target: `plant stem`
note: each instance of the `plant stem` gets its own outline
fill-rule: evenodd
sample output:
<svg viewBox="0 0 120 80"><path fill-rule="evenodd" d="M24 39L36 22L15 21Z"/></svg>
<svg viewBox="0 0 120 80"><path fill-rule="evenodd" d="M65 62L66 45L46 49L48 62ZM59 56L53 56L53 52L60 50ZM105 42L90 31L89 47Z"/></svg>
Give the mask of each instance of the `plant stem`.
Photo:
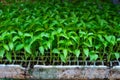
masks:
<svg viewBox="0 0 120 80"><path fill-rule="evenodd" d="M52 55L52 45L51 45L51 47L50 47L50 64L52 63L53 55ZM52 44L52 43L51 43Z"/></svg>

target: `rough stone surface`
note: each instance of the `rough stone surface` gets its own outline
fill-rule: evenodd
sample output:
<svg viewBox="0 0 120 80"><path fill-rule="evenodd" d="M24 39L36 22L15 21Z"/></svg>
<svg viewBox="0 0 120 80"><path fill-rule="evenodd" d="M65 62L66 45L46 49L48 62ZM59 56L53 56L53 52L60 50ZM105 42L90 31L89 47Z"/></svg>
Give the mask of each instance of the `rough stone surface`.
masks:
<svg viewBox="0 0 120 80"><path fill-rule="evenodd" d="M23 79L27 78L34 79L54 79L65 80L67 79L74 80L72 79L77 80L120 80L120 68L116 68L100 67L71 67L73 66L65 67L66 66L60 67L54 67L50 66L49 68L49 66L45 67L44 66L42 67L38 66L40 67L33 67L35 68L28 70L25 74L25 69L18 66L0 66L0 78L8 78Z"/></svg>
<svg viewBox="0 0 120 80"><path fill-rule="evenodd" d="M30 78L31 76L30 75L26 75L24 69L19 66L13 66L9 65L11 66L8 65L6 66L0 66L0 78L10 78L21 79Z"/></svg>
<svg viewBox="0 0 120 80"><path fill-rule="evenodd" d="M100 79L104 79L109 77L109 69L105 68L106 69L102 68L86 68L85 71L85 76L83 77L90 79L96 79L94 78Z"/></svg>
<svg viewBox="0 0 120 80"><path fill-rule="evenodd" d="M111 68L110 73L109 79L119 79L120 80L120 69L112 69Z"/></svg>
<svg viewBox="0 0 120 80"><path fill-rule="evenodd" d="M38 78L43 79L97 79L95 78L100 79L104 79L109 77L109 69L105 68L87 68L89 67L86 68L82 67L84 68L80 67L82 68L75 67L77 68L72 68L68 67L70 68L35 68L32 74L34 77L40 79Z"/></svg>
<svg viewBox="0 0 120 80"><path fill-rule="evenodd" d="M37 68L33 70L32 74L34 78L41 79L57 79L57 69L53 68L43 69L45 68L39 68L41 69Z"/></svg>
<svg viewBox="0 0 120 80"><path fill-rule="evenodd" d="M78 80L89 80L87 79L94 80L109 80L107 79L111 80L115 80L118 79L120 80L120 76L119 77L120 73L120 68L116 69L110 69L107 67L105 68L101 67L95 68L97 67L85 67L77 68L79 67L72 68L68 67L68 68L65 67L61 68L57 68L53 67L55 68L47 67L48 68L40 67L36 67L38 68L34 68L32 75L35 77L33 78L44 79L60 79L60 80L64 79L68 79L73 80L71 79Z"/></svg>
<svg viewBox="0 0 120 80"><path fill-rule="evenodd" d="M58 69L60 70L56 73L58 73L57 78L60 79L84 79L85 77L84 78L85 74L85 69L83 68L80 69L76 68L75 69L71 68L67 69L68 68L64 69Z"/></svg>

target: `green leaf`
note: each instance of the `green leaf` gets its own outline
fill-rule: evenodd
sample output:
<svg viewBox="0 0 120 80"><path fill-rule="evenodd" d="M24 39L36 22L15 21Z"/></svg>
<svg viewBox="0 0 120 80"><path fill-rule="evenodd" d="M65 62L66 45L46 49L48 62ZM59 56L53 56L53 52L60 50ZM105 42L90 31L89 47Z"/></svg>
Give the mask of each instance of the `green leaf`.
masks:
<svg viewBox="0 0 120 80"><path fill-rule="evenodd" d="M10 31L10 34L16 34L16 31L12 30L14 31Z"/></svg>
<svg viewBox="0 0 120 80"><path fill-rule="evenodd" d="M89 41L91 47L92 45L92 41L93 43L92 38L93 37L89 37L88 39Z"/></svg>
<svg viewBox="0 0 120 80"><path fill-rule="evenodd" d="M88 47L93 47L87 42L83 42L84 45Z"/></svg>
<svg viewBox="0 0 120 80"><path fill-rule="evenodd" d="M18 35L21 36L23 36L23 33L20 31L18 31Z"/></svg>
<svg viewBox="0 0 120 80"><path fill-rule="evenodd" d="M44 45L44 51L49 49L47 45Z"/></svg>
<svg viewBox="0 0 120 80"><path fill-rule="evenodd" d="M79 37L85 37L83 36L88 34L87 33L83 31L80 30L79 33Z"/></svg>
<svg viewBox="0 0 120 80"><path fill-rule="evenodd" d="M111 40L109 41L113 44L111 45L115 45L116 41L116 37L115 36L111 36Z"/></svg>
<svg viewBox="0 0 120 80"><path fill-rule="evenodd" d="M51 44L51 42L49 40L47 43L47 46L50 50Z"/></svg>
<svg viewBox="0 0 120 80"><path fill-rule="evenodd" d="M78 42L78 36L70 36L70 38L76 42L77 44Z"/></svg>
<svg viewBox="0 0 120 80"><path fill-rule="evenodd" d="M60 21L60 25L61 24L65 22L65 19L61 19Z"/></svg>
<svg viewBox="0 0 120 80"><path fill-rule="evenodd" d="M98 56L97 54L93 54L91 55L90 56L90 61L94 61L97 60Z"/></svg>
<svg viewBox="0 0 120 80"><path fill-rule="evenodd" d="M116 42L115 38L111 40L112 45L115 45L116 43Z"/></svg>
<svg viewBox="0 0 120 80"><path fill-rule="evenodd" d="M117 38L117 41L120 41L120 38Z"/></svg>
<svg viewBox="0 0 120 80"><path fill-rule="evenodd" d="M2 49L0 51L0 57L2 57L3 59L5 52L5 51L6 50Z"/></svg>
<svg viewBox="0 0 120 80"><path fill-rule="evenodd" d="M103 44L106 48L108 44L108 42L106 41L104 41Z"/></svg>
<svg viewBox="0 0 120 80"><path fill-rule="evenodd" d="M67 40L65 44L67 44L67 46L69 46L73 45L72 41L68 40Z"/></svg>
<svg viewBox="0 0 120 80"><path fill-rule="evenodd" d="M52 31L51 35L53 36L57 34L57 31Z"/></svg>
<svg viewBox="0 0 120 80"><path fill-rule="evenodd" d="M80 50L78 49L76 49L75 52L76 57L78 58L80 54Z"/></svg>
<svg viewBox="0 0 120 80"><path fill-rule="evenodd" d="M62 28L58 28L57 31L59 33L63 32L62 31Z"/></svg>
<svg viewBox="0 0 120 80"><path fill-rule="evenodd" d="M63 40L59 40L58 44L62 44L67 43Z"/></svg>
<svg viewBox="0 0 120 80"><path fill-rule="evenodd" d="M3 43L3 48L4 46L5 50L9 51L9 49L8 45L4 44Z"/></svg>
<svg viewBox="0 0 120 80"><path fill-rule="evenodd" d="M103 35L97 34L98 37L101 42L105 41L104 40L102 36Z"/></svg>
<svg viewBox="0 0 120 80"><path fill-rule="evenodd" d="M21 38L17 36L16 36L14 37L13 37L12 41L13 39L13 42Z"/></svg>
<svg viewBox="0 0 120 80"><path fill-rule="evenodd" d="M4 39L1 35L0 37L0 41L4 40Z"/></svg>
<svg viewBox="0 0 120 80"><path fill-rule="evenodd" d="M6 58L11 62L12 62L12 54L7 52L6 54Z"/></svg>
<svg viewBox="0 0 120 80"><path fill-rule="evenodd" d="M49 34L48 33L42 32L41 35L41 37L49 37Z"/></svg>
<svg viewBox="0 0 120 80"><path fill-rule="evenodd" d="M120 53L116 52L117 53L114 53L117 60L120 58Z"/></svg>
<svg viewBox="0 0 120 80"><path fill-rule="evenodd" d="M69 39L69 37L65 34L61 33L59 36L66 38L64 39Z"/></svg>
<svg viewBox="0 0 120 80"><path fill-rule="evenodd" d="M14 47L13 42L9 42L9 47L12 51L13 47Z"/></svg>
<svg viewBox="0 0 120 80"><path fill-rule="evenodd" d="M9 33L7 32L2 33L2 36L0 37L5 38L7 36L9 36Z"/></svg>
<svg viewBox="0 0 120 80"><path fill-rule="evenodd" d="M24 36L27 37L32 37L32 34L26 33L24 33Z"/></svg>
<svg viewBox="0 0 120 80"><path fill-rule="evenodd" d="M88 57L89 53L89 49L88 48L84 48L83 50L84 54Z"/></svg>
<svg viewBox="0 0 120 80"><path fill-rule="evenodd" d="M27 53L31 54L32 53L30 47L30 45L25 45L24 48Z"/></svg>
<svg viewBox="0 0 120 80"><path fill-rule="evenodd" d="M101 46L101 44L96 44L95 47L97 51Z"/></svg>
<svg viewBox="0 0 120 80"><path fill-rule="evenodd" d="M63 53L65 58L67 57L67 49L63 49Z"/></svg>
<svg viewBox="0 0 120 80"><path fill-rule="evenodd" d="M55 53L59 54L60 52L58 49L54 48L52 52Z"/></svg>
<svg viewBox="0 0 120 80"><path fill-rule="evenodd" d="M66 59L64 55L60 54L61 61L62 60L65 64L66 60Z"/></svg>
<svg viewBox="0 0 120 80"><path fill-rule="evenodd" d="M41 46L39 48L40 53L43 55L44 55L44 48L45 47Z"/></svg>
<svg viewBox="0 0 120 80"><path fill-rule="evenodd" d="M59 24L57 20L53 20L51 24L50 23L50 27L52 27L58 24Z"/></svg>
<svg viewBox="0 0 120 80"><path fill-rule="evenodd" d="M36 43L39 39L39 41L42 39L41 36L34 36L31 41L30 44L31 46L35 41Z"/></svg>
<svg viewBox="0 0 120 80"><path fill-rule="evenodd" d="M24 46L24 44L17 44L15 51L16 49L16 51L21 50Z"/></svg>
<svg viewBox="0 0 120 80"><path fill-rule="evenodd" d="M109 36L105 35L105 39L110 43L113 45L115 45L116 41L116 37L112 35Z"/></svg>

